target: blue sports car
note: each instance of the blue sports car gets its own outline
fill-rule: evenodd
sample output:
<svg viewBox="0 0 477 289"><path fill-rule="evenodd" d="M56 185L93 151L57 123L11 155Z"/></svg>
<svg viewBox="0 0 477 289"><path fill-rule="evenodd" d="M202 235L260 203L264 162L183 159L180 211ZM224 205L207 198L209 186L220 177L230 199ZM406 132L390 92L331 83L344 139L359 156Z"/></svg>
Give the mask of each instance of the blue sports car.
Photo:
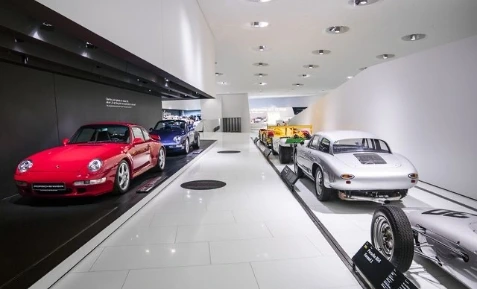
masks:
<svg viewBox="0 0 477 289"><path fill-rule="evenodd" d="M162 120L157 123L154 128L150 128L150 134L159 136L163 145L165 146L167 151L172 152L181 152L187 154L189 153L191 147L196 148L200 148L200 136L198 132L194 129L193 125L188 125L185 121L179 120Z"/></svg>

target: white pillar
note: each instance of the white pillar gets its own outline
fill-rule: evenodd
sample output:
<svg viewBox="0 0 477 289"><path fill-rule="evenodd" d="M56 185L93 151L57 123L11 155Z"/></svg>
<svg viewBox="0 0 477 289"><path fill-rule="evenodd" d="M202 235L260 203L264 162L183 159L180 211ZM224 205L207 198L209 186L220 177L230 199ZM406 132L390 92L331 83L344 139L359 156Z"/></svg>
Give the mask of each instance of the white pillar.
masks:
<svg viewBox="0 0 477 289"><path fill-rule="evenodd" d="M222 100L222 118L235 117L241 117L241 126L242 132L250 132L250 113L248 96L247 92L243 94L235 94L219 95Z"/></svg>
<svg viewBox="0 0 477 289"><path fill-rule="evenodd" d="M216 99L205 99L201 100L201 114L204 132L212 132L217 126L221 126L222 114L222 100L220 96L216 96Z"/></svg>

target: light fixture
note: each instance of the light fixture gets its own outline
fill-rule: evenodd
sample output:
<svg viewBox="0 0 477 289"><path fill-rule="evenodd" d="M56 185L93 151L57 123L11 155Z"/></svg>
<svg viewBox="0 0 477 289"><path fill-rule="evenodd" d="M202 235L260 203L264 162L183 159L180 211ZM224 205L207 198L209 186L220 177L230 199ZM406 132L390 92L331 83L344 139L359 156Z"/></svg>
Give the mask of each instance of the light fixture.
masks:
<svg viewBox="0 0 477 289"><path fill-rule="evenodd" d="M260 82L260 83L257 84L263 86L267 85L268 84L264 82Z"/></svg>
<svg viewBox="0 0 477 289"><path fill-rule="evenodd" d="M331 26L326 29L326 33L327 32L331 34L342 34L348 31L349 31L349 27L345 26Z"/></svg>
<svg viewBox="0 0 477 289"><path fill-rule="evenodd" d="M331 51L329 50L319 49L321 50L316 50L312 51L313 54L320 55L327 55L331 53Z"/></svg>
<svg viewBox="0 0 477 289"><path fill-rule="evenodd" d="M93 44L89 42L86 42L85 47L89 49L94 49L99 48Z"/></svg>
<svg viewBox="0 0 477 289"><path fill-rule="evenodd" d="M261 52L265 51L265 46L260 46L258 47L259 51L263 51Z"/></svg>
<svg viewBox="0 0 477 289"><path fill-rule="evenodd" d="M349 76L346 78L351 79L353 78L353 76Z"/></svg>
<svg viewBox="0 0 477 289"><path fill-rule="evenodd" d="M300 74L299 77L306 78L308 78L312 75L308 74Z"/></svg>
<svg viewBox="0 0 477 289"><path fill-rule="evenodd" d="M248 1L256 3L264 3L272 1L273 0L248 0Z"/></svg>
<svg viewBox="0 0 477 289"><path fill-rule="evenodd" d="M395 57L395 55L393 54L380 54L382 55L378 55L377 58L380 59L386 60L387 59Z"/></svg>
<svg viewBox="0 0 477 289"><path fill-rule="evenodd" d="M294 85L292 86L299 87L304 86L304 84L299 83L295 83L291 85Z"/></svg>
<svg viewBox="0 0 477 289"><path fill-rule="evenodd" d="M217 72L216 71L215 76L219 77L217 76L221 76L224 74L222 73Z"/></svg>
<svg viewBox="0 0 477 289"><path fill-rule="evenodd" d="M220 85L227 85L228 83L224 81L222 81L217 83Z"/></svg>
<svg viewBox="0 0 477 289"><path fill-rule="evenodd" d="M258 73L253 75L261 78L267 76L268 76L268 74L262 73Z"/></svg>
<svg viewBox="0 0 477 289"><path fill-rule="evenodd" d="M415 41L423 39L426 37L426 34L416 33L418 34L413 34L407 35L402 37L401 39L405 41Z"/></svg>
<svg viewBox="0 0 477 289"><path fill-rule="evenodd" d="M265 67L270 65L267 63L261 62L256 63L253 64L254 66Z"/></svg>
<svg viewBox="0 0 477 289"><path fill-rule="evenodd" d="M253 21L255 22L251 22L251 27L256 28L264 28L269 26L269 23L264 21Z"/></svg>
<svg viewBox="0 0 477 289"><path fill-rule="evenodd" d="M318 65L310 64L302 66L305 68L311 69L315 69L319 67Z"/></svg>
<svg viewBox="0 0 477 289"><path fill-rule="evenodd" d="M379 1L380 0L351 0L349 1L350 5L357 6L363 6L373 4Z"/></svg>

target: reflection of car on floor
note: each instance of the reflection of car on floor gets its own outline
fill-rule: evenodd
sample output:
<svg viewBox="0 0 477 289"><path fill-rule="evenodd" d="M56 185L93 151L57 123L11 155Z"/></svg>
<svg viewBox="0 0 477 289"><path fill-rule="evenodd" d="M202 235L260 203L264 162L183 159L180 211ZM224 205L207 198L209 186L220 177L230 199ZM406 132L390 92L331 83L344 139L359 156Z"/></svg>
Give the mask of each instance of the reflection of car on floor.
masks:
<svg viewBox="0 0 477 289"><path fill-rule="evenodd" d="M297 146L295 157L295 171L300 178L303 174L315 181L315 185L317 198L321 201L328 201L336 191L341 200L362 200L382 202L400 200L406 196L409 188L415 186L418 181L418 174L412 163L403 156L393 153L386 142L368 133L356 131L332 131L316 133L307 144Z"/></svg>
<svg viewBox="0 0 477 289"><path fill-rule="evenodd" d="M188 154L191 146L195 148L200 148L200 137L199 133L195 130L193 125L188 125L185 121L179 120L162 120L157 123L154 128L150 128L150 135L157 135L160 137L161 141L168 151L175 152L182 152Z"/></svg>
<svg viewBox="0 0 477 289"><path fill-rule="evenodd" d="M417 208L407 208L403 210L393 206L382 206L375 211L371 228L371 238L373 246L385 256L399 271L404 272L410 268L414 254L429 259L469 288L477 288L477 215L443 209Z"/></svg>
<svg viewBox="0 0 477 289"><path fill-rule="evenodd" d="M102 123L87 125L80 127L70 140L65 139L62 146L48 149L28 157L18 165L14 178L20 194L24 196L35 197L71 197L94 196L112 191L118 194L125 193L129 187L131 179L143 173L152 168L156 168L161 171L164 169L166 152L158 138L150 135L143 127L126 123Z"/></svg>

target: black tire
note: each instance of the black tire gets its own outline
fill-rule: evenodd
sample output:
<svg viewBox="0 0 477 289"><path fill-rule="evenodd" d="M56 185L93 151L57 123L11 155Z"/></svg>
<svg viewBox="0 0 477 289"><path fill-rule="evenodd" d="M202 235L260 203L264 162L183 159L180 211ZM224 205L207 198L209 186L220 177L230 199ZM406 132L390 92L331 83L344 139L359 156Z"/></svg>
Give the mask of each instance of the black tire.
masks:
<svg viewBox="0 0 477 289"><path fill-rule="evenodd" d="M273 144L271 147L272 154L275 155L279 155L279 152L275 151L273 147Z"/></svg>
<svg viewBox="0 0 477 289"><path fill-rule="evenodd" d="M371 238L373 246L379 251L402 273L406 272L410 267L413 260L414 252L414 239L411 225L405 213L400 208L393 206L380 206L374 213L371 228ZM383 243L385 239L393 241L391 242ZM392 249L390 249L388 243L391 243ZM388 235L390 231L393 235Z"/></svg>
<svg viewBox="0 0 477 289"><path fill-rule="evenodd" d="M401 198L401 200L407 196L408 192L408 191L406 188L405 190L401 190L400 192L401 196L400 200Z"/></svg>
<svg viewBox="0 0 477 289"><path fill-rule="evenodd" d="M200 136L198 133L197 135L194 145L193 143L193 148L195 149L199 149L200 147Z"/></svg>
<svg viewBox="0 0 477 289"><path fill-rule="evenodd" d="M324 186L324 177L323 173L319 167L316 169L315 176L315 193L318 200L322 202L326 202L330 200L332 194L332 190ZM321 177L318 176L321 174Z"/></svg>
<svg viewBox="0 0 477 289"><path fill-rule="evenodd" d="M292 160L292 154L293 152L292 147L284 147L280 145L279 146L279 160L281 164L289 164Z"/></svg>
<svg viewBox="0 0 477 289"><path fill-rule="evenodd" d="M164 171L166 162L166 151L164 147L161 147L158 154L158 158L156 167L157 171L161 172Z"/></svg>
<svg viewBox="0 0 477 289"><path fill-rule="evenodd" d="M184 142L184 148L183 153L187 155L190 151L190 145L189 138L186 138Z"/></svg>
<svg viewBox="0 0 477 289"><path fill-rule="evenodd" d="M304 175L303 170L298 166L297 159L297 154L295 151L294 158L294 169L295 173L298 178L302 178Z"/></svg>
<svg viewBox="0 0 477 289"><path fill-rule="evenodd" d="M120 161L117 168L113 190L113 194L120 195L121 195L127 192L129 188L131 180L131 174L129 165L127 161L125 160L121 160L123 161ZM122 173L123 168L127 168L127 173L128 177L126 181L126 185L125 186L122 182L122 178L126 176Z"/></svg>

